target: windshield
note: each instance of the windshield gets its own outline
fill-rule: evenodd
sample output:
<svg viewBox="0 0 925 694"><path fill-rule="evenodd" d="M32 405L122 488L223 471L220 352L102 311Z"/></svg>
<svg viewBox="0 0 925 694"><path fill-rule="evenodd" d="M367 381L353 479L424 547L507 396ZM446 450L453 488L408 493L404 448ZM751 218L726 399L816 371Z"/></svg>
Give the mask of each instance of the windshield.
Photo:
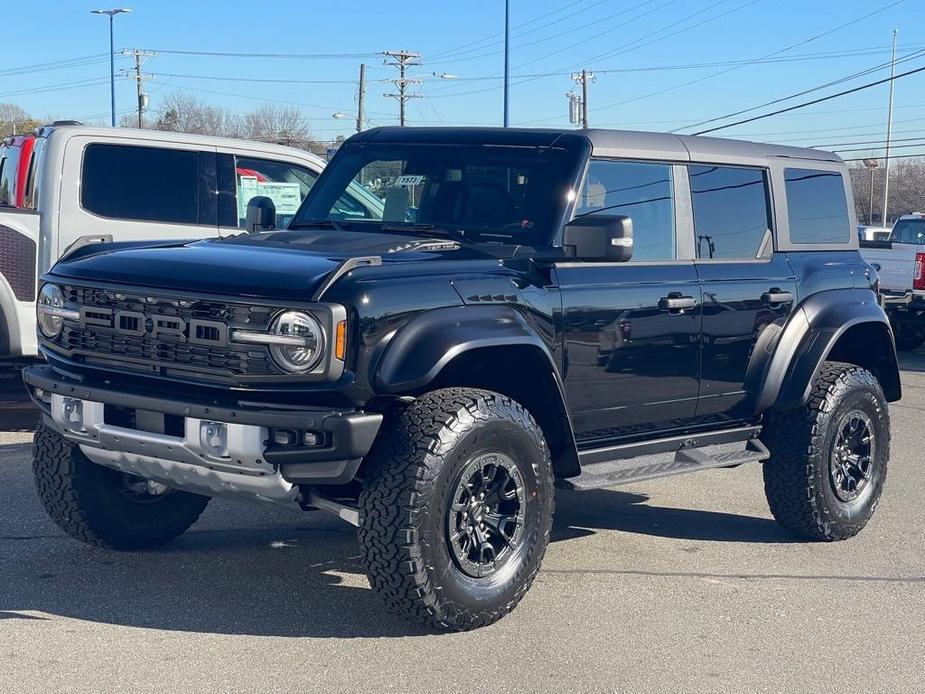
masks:
<svg viewBox="0 0 925 694"><path fill-rule="evenodd" d="M296 215L290 228L305 227L324 219L348 230L374 227L378 230L423 229L435 234L446 233L462 240L522 244L536 246L549 244L562 219L573 194L572 189L582 162L581 154L558 148L535 147L402 144L396 145L346 144L328 166ZM341 203L343 192L357 186L381 202L381 211L376 219L365 218Z"/></svg>
<svg viewBox="0 0 925 694"><path fill-rule="evenodd" d="M925 219L907 219L897 221L893 229L891 241L899 243L913 244L920 245L925 244Z"/></svg>

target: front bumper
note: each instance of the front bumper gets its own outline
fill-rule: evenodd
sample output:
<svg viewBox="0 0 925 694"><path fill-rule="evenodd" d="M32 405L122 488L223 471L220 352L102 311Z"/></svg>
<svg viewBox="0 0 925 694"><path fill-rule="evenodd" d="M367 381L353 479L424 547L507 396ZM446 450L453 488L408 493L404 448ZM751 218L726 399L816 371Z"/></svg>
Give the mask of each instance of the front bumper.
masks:
<svg viewBox="0 0 925 694"><path fill-rule="evenodd" d="M350 483L373 443L384 417L378 413L310 408L297 408L238 402L231 404L129 392L104 383L92 384L77 376L67 376L47 365L35 365L22 371L29 393L53 427L71 441L78 444L90 460L180 488L213 496L248 490L281 501L298 500L298 485L334 485ZM320 446L278 446L271 443L271 428L317 433ZM112 416L115 410L129 413L134 426L125 426L125 419ZM210 445L207 430L217 431L222 445ZM172 419L172 427L164 427L168 417Z"/></svg>

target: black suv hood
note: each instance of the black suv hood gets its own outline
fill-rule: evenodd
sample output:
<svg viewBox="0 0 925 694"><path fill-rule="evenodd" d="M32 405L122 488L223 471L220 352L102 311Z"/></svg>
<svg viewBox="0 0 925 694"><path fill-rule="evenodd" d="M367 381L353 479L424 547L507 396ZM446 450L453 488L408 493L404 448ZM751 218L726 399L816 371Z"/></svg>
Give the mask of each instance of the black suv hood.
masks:
<svg viewBox="0 0 925 694"><path fill-rule="evenodd" d="M358 256L381 256L384 262L430 262L447 259L485 258L495 256L445 239L390 233L294 231L268 233L192 242L107 244L82 248L56 265L51 272L54 277L73 280L75 284L100 282L125 286L175 290L192 294L208 294L308 300L329 274L345 259Z"/></svg>

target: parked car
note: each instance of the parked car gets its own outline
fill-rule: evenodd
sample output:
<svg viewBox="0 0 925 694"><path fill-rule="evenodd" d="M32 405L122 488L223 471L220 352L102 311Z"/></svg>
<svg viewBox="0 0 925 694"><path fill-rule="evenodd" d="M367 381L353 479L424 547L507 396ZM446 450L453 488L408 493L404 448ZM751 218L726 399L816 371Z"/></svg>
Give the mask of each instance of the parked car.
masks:
<svg viewBox="0 0 925 694"><path fill-rule="evenodd" d="M863 225L858 225L858 232L860 241L884 241L888 240L892 231L890 227Z"/></svg>
<svg viewBox="0 0 925 694"><path fill-rule="evenodd" d="M101 240L174 240L240 234L248 201L255 196L269 197L276 205L275 225L287 224L326 163L320 158L302 150L265 143L146 130L98 128L67 124L44 127L37 135L9 140L0 185L9 197L8 207L0 207L0 363L36 355L34 304L37 280L61 255L83 243ZM382 217L382 202L358 185L351 186L340 203L346 217Z"/></svg>
<svg viewBox="0 0 925 694"><path fill-rule="evenodd" d="M359 527L362 562L373 587L393 609L431 627L457 630L489 625L516 607L538 572L553 526L554 482L577 491L689 472L761 461L770 512L785 529L806 540L839 541L861 532L876 508L889 467L889 404L902 396L896 355L887 318L875 297L876 272L859 255L848 170L836 154L721 139L635 132L466 128L382 128L356 134L341 146L285 230L257 231L273 224L272 206L255 200L247 214L252 233L195 242L172 240L82 246L44 274L37 313L45 364L25 368L24 380L45 418L35 437L34 468L38 494L52 519L69 535L95 546L132 550L169 542L193 524L214 495L246 499L297 509L322 508ZM382 219L346 219L337 203L353 184L375 176L384 181Z"/></svg>
<svg viewBox="0 0 925 694"><path fill-rule="evenodd" d="M31 174L32 153L34 148L36 139L33 135L7 137L0 152L0 207L14 207L21 208L24 204L28 179Z"/></svg>
<svg viewBox="0 0 925 694"><path fill-rule="evenodd" d="M896 222L887 241L862 243L862 255L879 272L880 286L880 295L893 327L897 348L901 350L915 350L925 342L925 213L913 213L901 216Z"/></svg>

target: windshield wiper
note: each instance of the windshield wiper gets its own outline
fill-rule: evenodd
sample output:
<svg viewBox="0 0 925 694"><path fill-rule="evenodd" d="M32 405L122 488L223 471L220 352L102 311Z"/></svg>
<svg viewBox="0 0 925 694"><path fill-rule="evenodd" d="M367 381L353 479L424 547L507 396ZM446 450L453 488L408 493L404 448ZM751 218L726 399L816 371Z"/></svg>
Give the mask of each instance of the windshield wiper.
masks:
<svg viewBox="0 0 925 694"><path fill-rule="evenodd" d="M380 231L408 233L415 235L431 236L435 235L443 235L460 242L467 242L468 240L464 233L455 230L438 227L432 224L418 223L406 223L391 222L380 225Z"/></svg>

